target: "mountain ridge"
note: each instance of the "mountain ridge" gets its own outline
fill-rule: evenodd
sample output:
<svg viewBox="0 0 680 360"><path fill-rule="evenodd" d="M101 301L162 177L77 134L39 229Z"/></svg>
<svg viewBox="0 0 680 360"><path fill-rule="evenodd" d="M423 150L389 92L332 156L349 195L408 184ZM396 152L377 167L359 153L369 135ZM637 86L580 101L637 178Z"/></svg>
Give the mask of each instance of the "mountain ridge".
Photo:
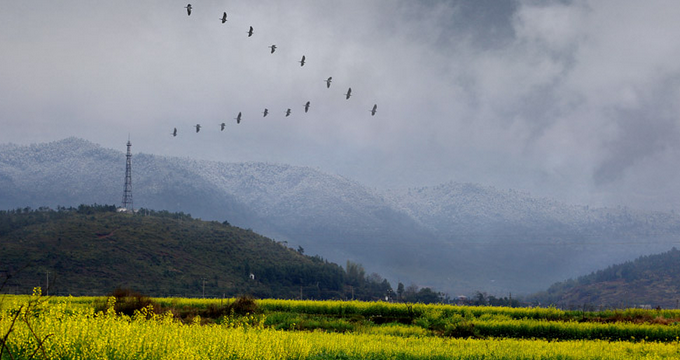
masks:
<svg viewBox="0 0 680 360"><path fill-rule="evenodd" d="M593 271L605 264L628 260L657 251L667 250L673 237L680 234L680 217L672 213L638 211L626 208L592 209L587 206L571 205L513 190L499 190L477 184L448 182L437 186L394 190L375 190L339 175L327 174L313 168L279 164L255 163L228 163L137 153L132 158L134 203L136 207L185 212L202 219L224 221L245 228L251 228L264 235L340 263L355 261L393 280L455 292L482 290L500 294L537 291L557 281ZM4 208L50 206L116 202L122 195L125 165L124 152L103 148L84 139L68 138L60 141L26 146L0 145L0 201Z"/></svg>

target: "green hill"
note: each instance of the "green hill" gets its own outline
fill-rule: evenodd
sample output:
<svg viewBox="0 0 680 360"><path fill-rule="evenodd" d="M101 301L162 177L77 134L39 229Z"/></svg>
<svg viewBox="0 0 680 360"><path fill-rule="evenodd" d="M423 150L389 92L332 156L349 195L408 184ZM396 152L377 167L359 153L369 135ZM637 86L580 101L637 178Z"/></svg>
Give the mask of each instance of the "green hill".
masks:
<svg viewBox="0 0 680 360"><path fill-rule="evenodd" d="M263 237L250 230L231 226L227 223L201 221L186 214L143 210L136 214L118 213L113 206L81 206L77 208L42 209L32 210L28 208L0 212L0 275L7 279L3 292L28 293L36 286L46 287L49 275L49 294L74 295L104 295L119 287L133 289L152 296L205 296L213 297L247 295L259 297L330 299L351 297L353 285L355 298L367 299L382 298L390 286L387 281L371 282L363 272L348 274L337 264L327 262L318 256L305 256L302 248L294 250L279 242ZM364 271L359 264L354 267Z"/></svg>
<svg viewBox="0 0 680 360"><path fill-rule="evenodd" d="M534 295L533 300L546 304L552 304L564 307L598 306L615 307L635 307L644 306L668 308L677 308L680 301L680 251L674 247L669 251L664 253L639 257L635 260L616 265L594 272L589 275L554 284L547 291Z"/></svg>

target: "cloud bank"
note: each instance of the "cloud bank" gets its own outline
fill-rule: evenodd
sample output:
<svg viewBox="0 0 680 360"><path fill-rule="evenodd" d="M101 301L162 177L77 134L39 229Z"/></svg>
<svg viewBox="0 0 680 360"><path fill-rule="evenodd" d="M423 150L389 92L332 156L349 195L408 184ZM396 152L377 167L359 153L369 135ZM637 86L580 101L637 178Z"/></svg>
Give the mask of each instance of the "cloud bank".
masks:
<svg viewBox="0 0 680 360"><path fill-rule="evenodd" d="M129 134L135 151L233 162L264 161L316 167L378 187L425 186L452 180L519 189L573 203L669 210L680 206L678 127L680 86L679 4L672 1L440 1L423 3L407 1L263 1L226 4L218 1L195 2L191 16L186 16L185 3L165 1L98 3L36 1L15 3L0 14L0 94L0 142L33 143L77 136L123 151ZM244 121L237 125L234 117L242 111ZM229 14L225 25L219 19L224 10ZM370 116L372 104L378 104L378 114ZM343 94L351 87L353 96L346 101ZM273 55L267 47L274 43L279 47ZM203 127L198 135L192 127L199 122ZM305 114L302 106L310 100L310 112ZM255 29L252 38L246 35L249 25ZM334 77L329 90L323 80ZM298 62L303 54L307 61L302 68ZM221 122L228 123L224 132L218 131ZM261 117L265 107L271 115ZM170 135L176 126L178 137Z"/></svg>

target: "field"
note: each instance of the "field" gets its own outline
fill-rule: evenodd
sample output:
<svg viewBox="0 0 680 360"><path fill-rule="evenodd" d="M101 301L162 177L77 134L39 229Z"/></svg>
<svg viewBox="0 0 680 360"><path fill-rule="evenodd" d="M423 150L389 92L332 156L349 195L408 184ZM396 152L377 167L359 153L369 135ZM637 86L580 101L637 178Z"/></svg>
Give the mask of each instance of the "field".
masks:
<svg viewBox="0 0 680 360"><path fill-rule="evenodd" d="M552 308L513 308L328 301L261 300L239 299L220 300L168 298L150 299L138 297L103 298L41 297L38 290L34 296L4 296L0 305L0 359L323 359L673 359L680 358L680 310L628 310L593 312L563 311Z"/></svg>

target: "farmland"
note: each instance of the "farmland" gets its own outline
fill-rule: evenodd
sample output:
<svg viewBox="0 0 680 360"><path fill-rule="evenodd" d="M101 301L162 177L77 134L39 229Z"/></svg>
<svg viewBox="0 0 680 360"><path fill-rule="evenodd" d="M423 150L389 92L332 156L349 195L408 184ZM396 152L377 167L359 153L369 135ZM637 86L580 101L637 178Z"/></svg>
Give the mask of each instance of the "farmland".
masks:
<svg viewBox="0 0 680 360"><path fill-rule="evenodd" d="M0 311L0 334L3 338L2 359L50 358L55 359L477 359L606 359L639 358L659 359L679 357L680 310L645 310L635 309L597 312L565 311L553 308L515 308L383 303L379 302L216 299L159 298L132 312L116 307L136 299L80 297L42 297L38 290L34 296L3 296Z"/></svg>

